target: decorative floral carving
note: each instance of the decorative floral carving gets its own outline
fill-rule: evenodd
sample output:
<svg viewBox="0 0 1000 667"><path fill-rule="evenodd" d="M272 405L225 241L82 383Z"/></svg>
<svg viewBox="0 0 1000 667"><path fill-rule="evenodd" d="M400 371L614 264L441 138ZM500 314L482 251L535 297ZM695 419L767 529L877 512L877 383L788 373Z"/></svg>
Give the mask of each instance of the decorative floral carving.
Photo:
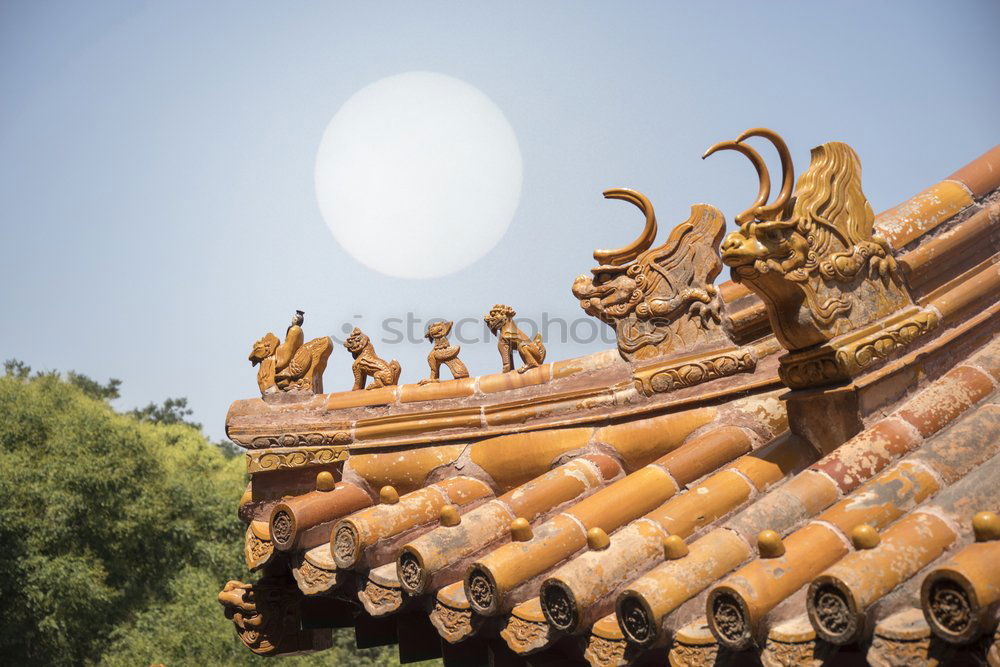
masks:
<svg viewBox="0 0 1000 667"><path fill-rule="evenodd" d="M675 390L743 372L753 372L756 367L756 357L751 349L741 348L721 354L706 355L701 357L692 357L661 363L639 369L633 374L638 387L646 395Z"/></svg>
<svg viewBox="0 0 1000 667"><path fill-rule="evenodd" d="M403 605L403 596L400 589L383 586L367 578L363 589L358 593L358 597L370 615L379 616L398 610Z"/></svg>
<svg viewBox="0 0 1000 667"><path fill-rule="evenodd" d="M712 602L712 620L717 631L726 639L734 642L739 640L749 633L744 616L739 606L726 594L716 596Z"/></svg>
<svg viewBox="0 0 1000 667"><path fill-rule="evenodd" d="M877 333L837 350L837 364L851 376L879 360L889 356L895 350L909 345L912 341L936 327L940 321L937 314L930 310L920 310L915 314L887 328L880 329Z"/></svg>
<svg viewBox="0 0 1000 667"><path fill-rule="evenodd" d="M513 650L522 655L530 653L546 647L554 637L550 627L547 623L534 622L522 619L512 614L500 635Z"/></svg>
<svg viewBox="0 0 1000 667"><path fill-rule="evenodd" d="M784 642L768 639L764 648L761 652L761 661L764 667L819 667L827 662L836 651L838 647L822 641Z"/></svg>
<svg viewBox="0 0 1000 667"><path fill-rule="evenodd" d="M646 224L641 235L629 245L615 250L596 250L593 257L602 264L592 269L593 276L580 275L574 282L572 290L584 311L615 327L619 351L624 359L631 361L648 359L701 344L728 340L722 329L723 305L713 282L723 268L717 252L724 230L724 216L714 207L701 204L693 206L690 218L676 226L665 243L651 250L657 231L653 207L647 198L639 192L626 189L612 189L604 192L606 198L626 200L636 205L645 216Z"/></svg>
<svg viewBox="0 0 1000 667"><path fill-rule="evenodd" d="M296 566L292 568L292 573L301 591L307 595L316 595L330 590L338 584L338 574L336 570L328 570L317 566L306 559L303 554L298 554Z"/></svg>
<svg viewBox="0 0 1000 667"><path fill-rule="evenodd" d="M274 447L288 447L307 446L311 447L348 444L353 441L351 435L343 430L330 433L295 433L261 436L257 436L252 439L249 446L258 449Z"/></svg>
<svg viewBox="0 0 1000 667"><path fill-rule="evenodd" d="M423 578L422 569L418 560L411 551L402 551L398 557L399 571L400 579L410 592L417 591L421 589Z"/></svg>
<svg viewBox="0 0 1000 667"><path fill-rule="evenodd" d="M592 665L617 665L624 664L627 644L624 640L614 640L592 635L584 654L584 658Z"/></svg>
<svg viewBox="0 0 1000 667"><path fill-rule="evenodd" d="M518 328L513 319L516 313L512 307L497 303L484 317L484 321L492 332L498 339L498 348L502 363L502 372L510 372L513 368L513 350L517 351L524 365L516 370L520 373L540 365L544 362L546 351L540 333L536 333L533 339L529 337Z"/></svg>
<svg viewBox="0 0 1000 667"><path fill-rule="evenodd" d="M358 547L357 535L355 529L348 523L337 528L333 540L332 551L336 558L343 561L353 561Z"/></svg>
<svg viewBox="0 0 1000 667"><path fill-rule="evenodd" d="M355 381L352 390L373 389L397 385L402 370L397 360L387 362L376 355L374 347L369 338L359 328L354 328L351 334L344 343L344 347L351 353L355 360L352 366ZM372 378L372 383L366 387L367 377Z"/></svg>
<svg viewBox="0 0 1000 667"><path fill-rule="evenodd" d="M470 609L456 609L437 602L429 617L431 622L446 641L453 643L463 640L477 631L481 621L480 617L476 617Z"/></svg>
<svg viewBox="0 0 1000 667"><path fill-rule="evenodd" d="M967 592L954 582L946 579L942 579L934 582L931 588L929 596L929 605L931 613L940 628L956 636L961 636L973 622L974 613Z"/></svg>
<svg viewBox="0 0 1000 667"><path fill-rule="evenodd" d="M248 526L245 536L245 558L248 569L252 571L256 570L269 562L274 557L274 548L273 543L269 540L258 537L253 530L252 526Z"/></svg>
<svg viewBox="0 0 1000 667"><path fill-rule="evenodd" d="M305 343L301 326L304 320L304 311L296 311L282 344L274 334L270 332L254 343L249 359L253 366L260 366L257 377L259 388L263 395L278 392L301 391L315 393L323 393L322 376L332 349L332 341L327 337L318 338Z"/></svg>
<svg viewBox="0 0 1000 667"><path fill-rule="evenodd" d="M278 451L272 450L259 452L255 451L247 452L247 472L252 473L265 472L275 470L305 467L333 463L347 460L349 453L346 447L325 447L313 449L297 449Z"/></svg>
<svg viewBox="0 0 1000 667"><path fill-rule="evenodd" d="M882 637L877 634L874 637L866 657L870 664L882 667L903 667L909 665L922 665L929 664L931 637L908 641Z"/></svg>
<svg viewBox="0 0 1000 667"><path fill-rule="evenodd" d="M937 327L940 321L936 312L928 309L920 309L914 306L900 312L884 321L870 325L856 332L839 338L826 345L810 350L787 355L781 359L779 374L786 385L792 388L804 388L847 379L878 363Z"/></svg>
<svg viewBox="0 0 1000 667"><path fill-rule="evenodd" d="M676 643L671 648L669 654L669 659L671 664L682 665L693 667L698 667L703 666L707 667L716 665L719 649L717 644L697 645L698 646Z"/></svg>
<svg viewBox="0 0 1000 667"><path fill-rule="evenodd" d="M646 613L642 605L638 604L634 597L626 597L623 601L618 616L623 631L633 641L646 642L653 632L652 621Z"/></svg>
<svg viewBox="0 0 1000 667"><path fill-rule="evenodd" d="M547 619L557 628L562 631L569 631L577 623L577 611L565 588L558 585L543 587L541 594L541 603Z"/></svg>
<svg viewBox="0 0 1000 667"><path fill-rule="evenodd" d="M287 511L282 510L275 514L271 523L271 534L272 540L284 545L291 539L293 531L293 520Z"/></svg>
<svg viewBox="0 0 1000 667"><path fill-rule="evenodd" d="M467 586L469 599L476 606L482 610L490 609L495 601L496 593L490 581L482 571L475 569L469 577Z"/></svg>
<svg viewBox="0 0 1000 667"><path fill-rule="evenodd" d="M830 636L841 637L855 629L855 614L852 612L846 596L841 590L831 585L824 585L819 588L813 606L819 626L814 626L825 632Z"/></svg>

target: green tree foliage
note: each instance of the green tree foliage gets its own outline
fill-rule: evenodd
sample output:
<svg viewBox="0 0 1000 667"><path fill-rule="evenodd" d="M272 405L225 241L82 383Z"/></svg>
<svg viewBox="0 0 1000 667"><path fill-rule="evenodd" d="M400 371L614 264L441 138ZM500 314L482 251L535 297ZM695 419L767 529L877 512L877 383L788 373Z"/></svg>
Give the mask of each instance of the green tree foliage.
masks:
<svg viewBox="0 0 1000 667"><path fill-rule="evenodd" d="M144 408L131 410L129 414L141 420L159 424L187 424L199 430L201 429L201 424L189 420L188 418L193 412L187 405L187 398L167 398L161 405L151 402Z"/></svg>
<svg viewBox="0 0 1000 667"><path fill-rule="evenodd" d="M243 648L215 598L227 579L251 580L242 557L243 529L234 509L246 483L242 457L228 457L185 420L153 419L157 414L117 414L109 405L121 384L113 380L104 385L80 375L36 374L19 362L8 362L0 384L0 544L4 545L0 568L0 663L44 665L110 664L115 665L242 665L262 661ZM395 663L395 650L356 651L347 632L339 631L334 649L312 656L282 660L280 664L324 664L383 665ZM174 408L186 409L186 403L173 403Z"/></svg>
<svg viewBox="0 0 1000 667"><path fill-rule="evenodd" d="M86 394L99 400L110 401L119 398L120 394L119 390L121 383L120 379L113 378L109 379L107 383L103 385L85 375L70 370L67 374L67 381L72 385L78 388Z"/></svg>

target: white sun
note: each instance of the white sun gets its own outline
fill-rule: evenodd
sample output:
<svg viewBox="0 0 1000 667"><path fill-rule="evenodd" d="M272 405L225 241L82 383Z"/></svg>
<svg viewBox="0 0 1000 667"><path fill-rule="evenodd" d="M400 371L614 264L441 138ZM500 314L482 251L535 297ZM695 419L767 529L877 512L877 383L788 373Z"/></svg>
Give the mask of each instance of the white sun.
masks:
<svg viewBox="0 0 1000 667"><path fill-rule="evenodd" d="M357 260L380 273L402 278L430 278L448 275L470 265L493 248L505 234L519 202L522 180L522 161L515 133L499 108L481 91L458 79L431 72L411 72L385 78L363 88L348 99L327 126L316 159L315 184L320 211L338 243Z"/></svg>

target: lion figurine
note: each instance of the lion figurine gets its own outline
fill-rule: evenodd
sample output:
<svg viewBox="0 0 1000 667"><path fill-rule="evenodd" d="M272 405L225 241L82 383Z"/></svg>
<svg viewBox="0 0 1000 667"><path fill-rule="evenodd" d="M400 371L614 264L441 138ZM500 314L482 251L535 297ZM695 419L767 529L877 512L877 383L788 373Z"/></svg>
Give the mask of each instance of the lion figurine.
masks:
<svg viewBox="0 0 1000 667"><path fill-rule="evenodd" d="M315 393L323 393L322 376L332 349L332 343L328 337L321 337L304 343L304 335L301 326L304 320L304 312L299 310L293 317L292 323L287 329L284 344L271 331L255 342L248 359L254 367L259 365L257 379L259 388L263 395L281 391L307 391Z"/></svg>
<svg viewBox="0 0 1000 667"><path fill-rule="evenodd" d="M374 347L369 338L359 328L354 328L351 334L344 343L344 347L352 354L355 360L352 367L355 380L352 390L373 389L397 385L400 376L401 368L397 360L387 362L376 355ZM367 377L372 377L372 384L366 387Z"/></svg>
<svg viewBox="0 0 1000 667"><path fill-rule="evenodd" d="M513 350L516 350L525 364L516 371L521 373L539 366L544 362L546 351L539 332L531 339L517 327L513 320L516 313L509 305L497 304L484 317L484 321L492 332L498 339L498 348L503 366L503 372L511 372L513 365Z"/></svg>
<svg viewBox="0 0 1000 667"><path fill-rule="evenodd" d="M447 365L455 379L469 378L469 373L466 366L458 357L460 346L450 344L447 338L453 326L453 321L431 322L426 329L425 338L433 343L433 347L428 357L428 363L430 367L430 377L420 380L418 384L422 385L439 381L439 369L442 364Z"/></svg>

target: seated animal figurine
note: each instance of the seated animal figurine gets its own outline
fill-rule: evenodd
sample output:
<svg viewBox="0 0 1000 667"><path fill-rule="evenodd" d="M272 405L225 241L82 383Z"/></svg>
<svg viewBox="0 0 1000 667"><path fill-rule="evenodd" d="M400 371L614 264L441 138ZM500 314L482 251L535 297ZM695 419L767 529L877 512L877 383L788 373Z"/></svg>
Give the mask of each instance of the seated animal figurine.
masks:
<svg viewBox="0 0 1000 667"><path fill-rule="evenodd" d="M355 381L352 390L372 389L396 385L400 376L401 368L398 362L394 360L387 362L376 355L373 345L368 337L359 328L354 328L351 334L343 345L353 356L355 360L352 366ZM367 377L372 377L372 384L366 387Z"/></svg>
<svg viewBox="0 0 1000 667"><path fill-rule="evenodd" d="M513 349L517 351L525 365L516 370L521 373L538 366L544 362L546 351L539 332L531 339L518 328L512 319L517 313L509 306L497 303L484 318L485 323L498 338L498 348L503 366L503 372L511 372L513 365Z"/></svg>
<svg viewBox="0 0 1000 667"><path fill-rule="evenodd" d="M431 371L430 377L419 381L421 385L439 381L439 369L441 364L445 364L451 371L454 379L469 378L469 373L465 365L458 357L460 346L456 345L450 345L447 338L453 326L453 321L444 321L429 323L424 337L433 343L433 347L428 357L428 362Z"/></svg>
<svg viewBox="0 0 1000 667"><path fill-rule="evenodd" d="M322 376L332 349L332 342L327 336L304 342L304 335L301 326L304 320L304 311L296 311L291 324L287 329L284 343L280 343L278 337L269 332L255 343L249 356L249 360L253 366L260 366L257 377L259 387L262 394L267 394L279 391L309 391L315 393L323 393Z"/></svg>

